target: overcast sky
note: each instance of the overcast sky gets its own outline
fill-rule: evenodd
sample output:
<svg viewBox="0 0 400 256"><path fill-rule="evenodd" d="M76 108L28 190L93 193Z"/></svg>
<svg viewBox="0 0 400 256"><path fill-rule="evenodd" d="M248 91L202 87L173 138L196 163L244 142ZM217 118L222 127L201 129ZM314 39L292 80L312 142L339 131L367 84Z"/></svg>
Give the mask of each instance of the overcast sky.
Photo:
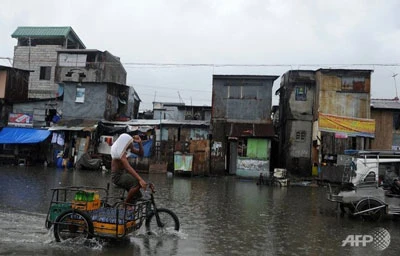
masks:
<svg viewBox="0 0 400 256"><path fill-rule="evenodd" d="M181 102L194 105L211 105L212 74L235 74L280 75L291 69L346 68L373 69L371 98L394 98L396 94L396 85L400 86L400 74L395 81L392 75L400 73L400 53L399 49L400 35L400 1L360 1L294 0L290 1L276 0L228 0L224 1L200 0L123 0L108 1L100 0L28 1L12 0L3 0L0 10L0 57L13 57L13 50L17 40L10 37L18 26L71 26L88 49L106 50L119 57L127 72L127 83L135 88L142 101L141 110L152 109L152 101L173 102ZM273 92L279 88L280 77L275 81ZM10 65L9 61L0 58L0 65ZM273 97L273 103L278 104L278 97ZM192 64L169 66L164 64Z"/></svg>

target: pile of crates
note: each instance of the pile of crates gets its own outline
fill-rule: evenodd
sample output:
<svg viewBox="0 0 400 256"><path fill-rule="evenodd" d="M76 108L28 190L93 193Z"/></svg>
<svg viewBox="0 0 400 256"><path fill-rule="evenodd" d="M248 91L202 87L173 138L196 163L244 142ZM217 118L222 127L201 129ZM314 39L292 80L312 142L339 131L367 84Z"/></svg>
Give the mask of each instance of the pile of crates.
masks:
<svg viewBox="0 0 400 256"><path fill-rule="evenodd" d="M101 204L100 199L99 193L96 191L85 190L81 190L76 192L74 199L72 202L72 208L75 209L86 211L90 211L94 210L99 209Z"/></svg>

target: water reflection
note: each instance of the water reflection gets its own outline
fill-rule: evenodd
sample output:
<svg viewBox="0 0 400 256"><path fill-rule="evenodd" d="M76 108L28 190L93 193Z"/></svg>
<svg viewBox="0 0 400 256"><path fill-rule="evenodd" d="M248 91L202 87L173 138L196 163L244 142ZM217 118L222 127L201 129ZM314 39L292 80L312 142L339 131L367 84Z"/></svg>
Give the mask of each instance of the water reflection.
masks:
<svg viewBox="0 0 400 256"><path fill-rule="evenodd" d="M182 177L168 177L162 174L142 176L156 184L156 198L158 206L173 210L179 217L181 224L180 232L163 236L149 236L140 231L122 241L116 243L104 242L90 246L80 245L66 245L55 243L51 233L44 228L45 215L47 211L51 195L50 188L60 186L78 185L106 187L110 179L109 174L101 172L68 170L47 168L2 167L0 171L0 184L2 192L0 196L0 254L16 254L63 255L83 254L88 255L323 255L379 255L380 253L369 248L351 247L342 247L342 241L350 234L367 234L375 227L382 227L388 230L393 241L384 254L393 254L400 249L397 241L400 237L397 220L386 219L377 223L372 223L340 216L335 205L325 200L325 189L320 187L300 187L276 188L265 186L258 186L252 181L240 180L233 177L186 178Z"/></svg>

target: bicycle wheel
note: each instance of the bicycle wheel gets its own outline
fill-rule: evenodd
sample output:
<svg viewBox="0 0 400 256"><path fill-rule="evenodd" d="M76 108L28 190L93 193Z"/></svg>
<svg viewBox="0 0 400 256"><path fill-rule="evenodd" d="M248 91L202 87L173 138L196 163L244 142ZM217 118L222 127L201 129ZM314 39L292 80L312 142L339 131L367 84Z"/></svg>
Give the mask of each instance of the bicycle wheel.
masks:
<svg viewBox="0 0 400 256"><path fill-rule="evenodd" d="M147 218L145 223L147 232L155 232L158 234L174 231L179 231L180 225L179 220L176 214L170 210L162 208L158 208L157 213L161 222L159 226L155 212L153 210Z"/></svg>
<svg viewBox="0 0 400 256"><path fill-rule="evenodd" d="M54 235L57 242L60 242L69 239L88 239L92 238L93 234L93 230L94 230L92 221L88 215L80 211L76 210L68 210L63 213L59 216L57 218L54 224Z"/></svg>
<svg viewBox="0 0 400 256"><path fill-rule="evenodd" d="M361 214L360 214L363 219L367 221L377 221L384 215L384 211L383 208L377 208L383 205L382 204L382 203L376 200L372 199L367 199L362 201L357 204L356 209L358 212L365 211L367 211ZM376 208L378 209L373 209Z"/></svg>

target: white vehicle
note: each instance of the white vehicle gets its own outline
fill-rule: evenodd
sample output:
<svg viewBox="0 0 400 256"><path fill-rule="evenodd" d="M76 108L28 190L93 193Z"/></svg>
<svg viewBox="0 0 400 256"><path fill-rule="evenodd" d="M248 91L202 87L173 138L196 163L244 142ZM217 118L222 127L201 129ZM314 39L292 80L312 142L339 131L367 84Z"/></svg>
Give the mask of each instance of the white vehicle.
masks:
<svg viewBox="0 0 400 256"><path fill-rule="evenodd" d="M399 178L400 164L400 152L396 151L359 151L354 154L350 163L345 169L342 184L335 193L329 185L328 200L338 203L344 213L347 207L352 215L359 215L370 220L378 220L384 214L400 214L400 184Z"/></svg>

